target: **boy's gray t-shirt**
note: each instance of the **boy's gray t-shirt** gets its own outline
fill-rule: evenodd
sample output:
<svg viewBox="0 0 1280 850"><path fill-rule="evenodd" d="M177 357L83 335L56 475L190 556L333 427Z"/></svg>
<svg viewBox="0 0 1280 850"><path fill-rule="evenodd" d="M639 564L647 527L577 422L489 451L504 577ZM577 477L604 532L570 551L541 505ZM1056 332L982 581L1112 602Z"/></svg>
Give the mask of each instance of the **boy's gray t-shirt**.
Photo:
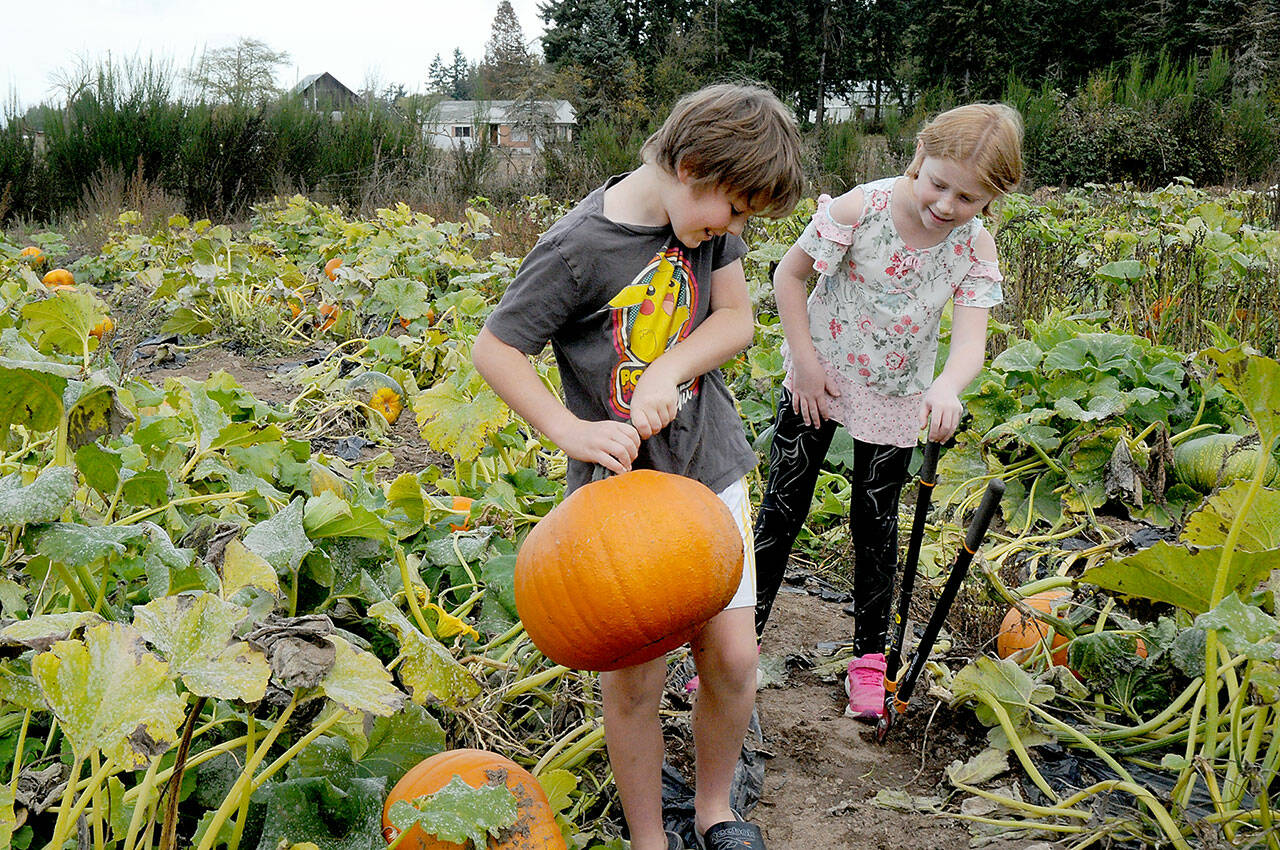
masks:
<svg viewBox="0 0 1280 850"><path fill-rule="evenodd" d="M559 367L567 408L581 419L628 421L630 396L643 369L666 349L688 336L709 314L711 273L746 254L745 242L732 234L707 240L692 250L680 243L669 225L655 227L616 223L603 216L603 191L622 177L616 177L587 196L539 239L485 325L496 337L528 355L537 354L549 340ZM754 467L758 459L746 440L737 408L718 368L680 387L680 407L674 420L659 433L643 441L633 468L651 468L697 479L718 493ZM569 459L567 490L571 491L590 480L590 464Z"/></svg>

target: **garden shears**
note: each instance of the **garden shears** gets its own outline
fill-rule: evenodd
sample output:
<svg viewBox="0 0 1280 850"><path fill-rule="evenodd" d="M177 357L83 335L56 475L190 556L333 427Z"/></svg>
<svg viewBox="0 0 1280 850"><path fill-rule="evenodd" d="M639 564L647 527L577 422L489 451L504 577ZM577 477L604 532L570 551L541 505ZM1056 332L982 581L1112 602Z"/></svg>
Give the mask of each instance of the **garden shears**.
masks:
<svg viewBox="0 0 1280 850"><path fill-rule="evenodd" d="M968 567L981 544L1005 489L1005 483L999 478L991 480L972 520L944 587L904 674L899 678L907 621L917 570L924 528L936 481L936 471L940 445L930 441L925 447L915 514L907 551L891 643L886 659L885 686L885 709L876 727L876 741L883 743L897 715L905 712L917 680L922 672L941 628L967 573Z"/></svg>

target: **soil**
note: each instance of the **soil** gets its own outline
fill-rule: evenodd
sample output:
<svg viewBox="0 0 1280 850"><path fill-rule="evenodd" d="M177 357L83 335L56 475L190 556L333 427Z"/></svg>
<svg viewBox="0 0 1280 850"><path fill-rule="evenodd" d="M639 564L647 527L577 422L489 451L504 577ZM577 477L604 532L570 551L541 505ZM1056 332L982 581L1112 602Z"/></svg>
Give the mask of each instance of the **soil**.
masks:
<svg viewBox="0 0 1280 850"><path fill-rule="evenodd" d="M902 791L913 797L947 796L944 769L955 759L965 760L985 746L985 731L966 709L952 710L924 694L926 684L922 681L905 716L892 727L884 745L876 743L874 727L843 715L848 701L843 687L842 654L832 646L850 638L853 622L841 605L784 584L762 641L762 667L785 667L784 681L761 688L757 701L767 760L761 801L748 818L762 828L771 850L815 850L833 848L913 850L968 847L971 835L962 822L948 816L892 810L875 804L872 799L883 789ZM987 843L988 848L1026 848L1028 841Z"/></svg>

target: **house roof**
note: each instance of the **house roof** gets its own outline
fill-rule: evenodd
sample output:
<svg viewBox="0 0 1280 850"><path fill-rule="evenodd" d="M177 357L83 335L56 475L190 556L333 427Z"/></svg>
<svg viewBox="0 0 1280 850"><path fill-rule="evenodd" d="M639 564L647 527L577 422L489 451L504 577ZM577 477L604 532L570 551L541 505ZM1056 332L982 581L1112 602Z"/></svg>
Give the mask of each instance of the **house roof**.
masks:
<svg viewBox="0 0 1280 850"><path fill-rule="evenodd" d="M471 101L445 100L436 104L431 113L432 120L440 124L503 123L514 123L522 117L521 112L528 103L509 100ZM567 100L535 101L540 112L554 124L576 124L576 111Z"/></svg>
<svg viewBox="0 0 1280 850"><path fill-rule="evenodd" d="M326 77L342 90L354 97L359 97L359 95L327 72L321 72L303 77L291 90L293 94L300 94L311 88L322 78Z"/></svg>

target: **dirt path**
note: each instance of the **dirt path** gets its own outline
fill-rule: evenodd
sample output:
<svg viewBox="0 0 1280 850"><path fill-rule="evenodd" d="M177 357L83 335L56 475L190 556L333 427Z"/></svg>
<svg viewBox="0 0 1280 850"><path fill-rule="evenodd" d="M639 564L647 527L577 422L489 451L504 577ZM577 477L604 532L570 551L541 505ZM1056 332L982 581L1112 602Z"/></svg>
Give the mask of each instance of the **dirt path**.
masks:
<svg viewBox="0 0 1280 850"><path fill-rule="evenodd" d="M783 586L764 636L761 659L766 666L786 657L786 679L778 686L763 688L757 697L766 750L773 755L766 763L763 796L751 819L763 828L770 850L824 850L831 848L914 850L969 847L970 834L959 821L946 817L895 811L871 803L880 789L900 789L915 797L945 793L944 767L956 758L966 759L982 747L981 730L969 713L942 708L929 720L935 701L918 694L903 723L894 727L884 746L876 744L872 727L844 716L846 698L842 682L818 644L842 640L851 635L852 622L839 605ZM987 845L991 847L1024 847L1023 843Z"/></svg>

